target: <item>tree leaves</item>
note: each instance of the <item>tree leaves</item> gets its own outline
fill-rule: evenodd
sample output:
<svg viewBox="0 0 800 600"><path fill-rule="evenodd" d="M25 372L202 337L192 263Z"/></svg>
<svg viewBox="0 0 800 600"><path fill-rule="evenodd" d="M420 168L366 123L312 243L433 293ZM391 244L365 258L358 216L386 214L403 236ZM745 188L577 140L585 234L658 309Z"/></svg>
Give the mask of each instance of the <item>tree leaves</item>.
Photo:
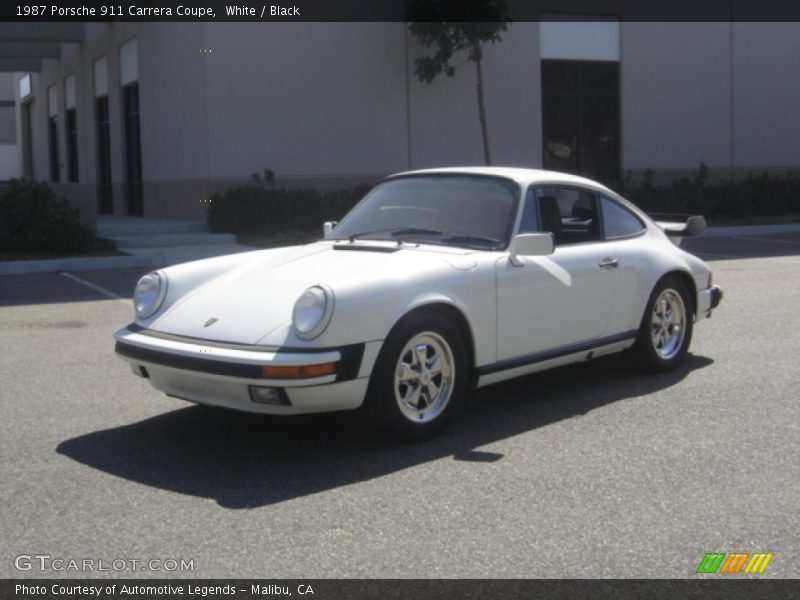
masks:
<svg viewBox="0 0 800 600"><path fill-rule="evenodd" d="M441 73L452 78L456 68L451 62L455 54L466 52L467 60L476 65L478 109L485 165L491 164L489 140L484 98L481 63L484 44L501 41L501 33L508 29L505 0L406 0L406 18L409 22L409 29L423 47L433 50L433 54L415 58L415 75L422 82L429 84ZM457 22L444 20L458 16Z"/></svg>
<svg viewBox="0 0 800 600"><path fill-rule="evenodd" d="M455 67L451 62L454 56L462 52L466 52L467 60L474 63L482 60L482 46L486 43L494 43L501 40L500 32L507 30L507 22L487 23L410 23L409 28L424 48L435 48L434 54L415 59L415 74L419 80L428 84L432 82L436 75L443 73L449 77L454 75Z"/></svg>
<svg viewBox="0 0 800 600"><path fill-rule="evenodd" d="M482 58L482 48L484 44L501 41L501 33L508 29L505 0L407 0L405 14L409 24L409 29L423 47L433 49L433 54L415 59L415 74L420 81L430 84L436 76L443 73L450 78L455 74L455 67L451 62L455 54L466 52L467 60L471 62L479 62ZM460 21L446 21L441 19L453 18L454 14L459 17Z"/></svg>

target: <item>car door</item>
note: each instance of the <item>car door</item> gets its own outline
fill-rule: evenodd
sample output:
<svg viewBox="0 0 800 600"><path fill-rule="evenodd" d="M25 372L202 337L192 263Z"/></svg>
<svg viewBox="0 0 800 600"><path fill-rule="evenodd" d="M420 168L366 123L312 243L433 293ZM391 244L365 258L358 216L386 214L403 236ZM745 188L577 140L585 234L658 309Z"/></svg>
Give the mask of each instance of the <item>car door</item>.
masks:
<svg viewBox="0 0 800 600"><path fill-rule="evenodd" d="M607 195L600 194L600 206L602 217L602 230L609 252L618 262L615 274L613 307L604 336L628 333L638 330L646 302L652 290L654 265L652 244L645 238L646 227L639 217L625 207L623 203Z"/></svg>
<svg viewBox="0 0 800 600"><path fill-rule="evenodd" d="M618 265L614 255L614 242L602 242L602 227L599 211L599 199L593 191L573 186L534 185L527 191L518 232L549 231L554 235L555 251L549 256L522 258L522 266L514 266L506 255L496 262L498 361L513 359L579 344L600 338L605 332L612 307Z"/></svg>

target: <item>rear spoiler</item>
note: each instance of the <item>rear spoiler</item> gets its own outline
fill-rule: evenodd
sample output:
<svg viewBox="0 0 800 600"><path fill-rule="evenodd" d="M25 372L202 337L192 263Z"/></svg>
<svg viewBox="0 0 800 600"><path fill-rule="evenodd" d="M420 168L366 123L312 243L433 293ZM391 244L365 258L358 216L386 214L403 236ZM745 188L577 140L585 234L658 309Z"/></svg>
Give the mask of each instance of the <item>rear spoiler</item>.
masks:
<svg viewBox="0 0 800 600"><path fill-rule="evenodd" d="M671 238L676 238L697 236L703 233L706 229L706 222L704 216L699 215L662 213L656 213L647 215Z"/></svg>

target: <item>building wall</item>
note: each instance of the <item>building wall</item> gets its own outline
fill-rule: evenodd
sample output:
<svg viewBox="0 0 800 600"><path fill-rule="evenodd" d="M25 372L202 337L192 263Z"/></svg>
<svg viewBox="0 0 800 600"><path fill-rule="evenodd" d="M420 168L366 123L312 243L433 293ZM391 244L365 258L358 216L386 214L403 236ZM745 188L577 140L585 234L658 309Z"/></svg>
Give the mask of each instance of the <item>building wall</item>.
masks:
<svg viewBox="0 0 800 600"><path fill-rule="evenodd" d="M138 41L140 113L145 212L148 217L203 218L210 194L251 180L253 174L271 168L281 185L343 188L409 168L483 163L473 64L458 60L454 78L441 76L428 86L414 76L414 60L422 51L402 23L283 24L217 23L87 23L83 44L62 44L62 58L45 60L43 70L33 77L33 109L34 177L49 178L46 87L56 82L59 87L59 137L61 161L66 162L63 79L73 72L76 77L80 183L59 183L58 191L78 204L90 219L96 209L97 172L93 64L101 55L108 57L114 211L124 214L124 168L119 46L135 36ZM800 24L711 23L621 23L621 147L623 172L651 168L664 177L690 173L704 161L715 175L726 176L758 168L797 168L800 163L800 139L793 124L800 97L800 82L790 73L791 58L800 55ZM487 117L494 164L534 167L542 166L542 141L539 24L512 23L500 43L486 47L484 69Z"/></svg>
<svg viewBox="0 0 800 600"><path fill-rule="evenodd" d="M672 174L695 168L703 161L713 170L726 170L730 168L731 81L730 58L730 25L726 23L623 23L621 30L621 106L622 160L623 170L641 171L648 168Z"/></svg>
<svg viewBox="0 0 800 600"><path fill-rule="evenodd" d="M684 175L697 169L702 161L708 166L712 176L738 178L755 171L781 172L800 168L800 132L795 115L800 104L800 79L794 76L796 57L800 56L800 23L622 23L621 95L623 170L640 171L651 168L662 178Z"/></svg>
<svg viewBox="0 0 800 600"><path fill-rule="evenodd" d="M734 143L733 158L736 171L744 173L753 170L776 170L797 169L800 164L800 79L800 23L737 23L732 25L733 37L733 113L732 126Z"/></svg>
<svg viewBox="0 0 800 600"><path fill-rule="evenodd" d="M208 163L212 177L245 176L270 168L282 176L299 177L381 173L407 165L406 112L406 89L403 28L394 23L344 23L334 26L322 23L298 23L276 24L266 27L256 24L214 23L205 26L207 44L214 49L205 59L209 132L212 143L208 149Z"/></svg>
<svg viewBox="0 0 800 600"><path fill-rule="evenodd" d="M207 54L200 51L209 46L205 39L205 24L181 23L154 23L138 30L140 117L145 214L151 216L174 218L202 218L206 205L201 202L209 196L209 148L214 142L207 136L211 117L207 105Z"/></svg>

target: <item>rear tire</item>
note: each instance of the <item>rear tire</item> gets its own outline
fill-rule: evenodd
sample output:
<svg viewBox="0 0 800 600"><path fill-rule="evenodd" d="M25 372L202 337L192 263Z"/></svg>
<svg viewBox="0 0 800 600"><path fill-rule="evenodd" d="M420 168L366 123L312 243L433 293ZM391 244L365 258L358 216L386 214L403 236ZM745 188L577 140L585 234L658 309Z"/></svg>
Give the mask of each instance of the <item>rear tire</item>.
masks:
<svg viewBox="0 0 800 600"><path fill-rule="evenodd" d="M651 372L665 372L676 368L684 359L688 351L692 336L694 319L692 299L688 287L678 276L666 276L660 280L651 293L641 322L638 336L632 351L642 368Z"/></svg>
<svg viewBox="0 0 800 600"><path fill-rule="evenodd" d="M399 322L389 334L379 354L373 371L363 409L363 416L370 427L376 426L393 436L415 441L429 438L435 435L447 425L462 406L468 379L468 370L463 337L457 325L449 319L430 313L411 314Z"/></svg>

